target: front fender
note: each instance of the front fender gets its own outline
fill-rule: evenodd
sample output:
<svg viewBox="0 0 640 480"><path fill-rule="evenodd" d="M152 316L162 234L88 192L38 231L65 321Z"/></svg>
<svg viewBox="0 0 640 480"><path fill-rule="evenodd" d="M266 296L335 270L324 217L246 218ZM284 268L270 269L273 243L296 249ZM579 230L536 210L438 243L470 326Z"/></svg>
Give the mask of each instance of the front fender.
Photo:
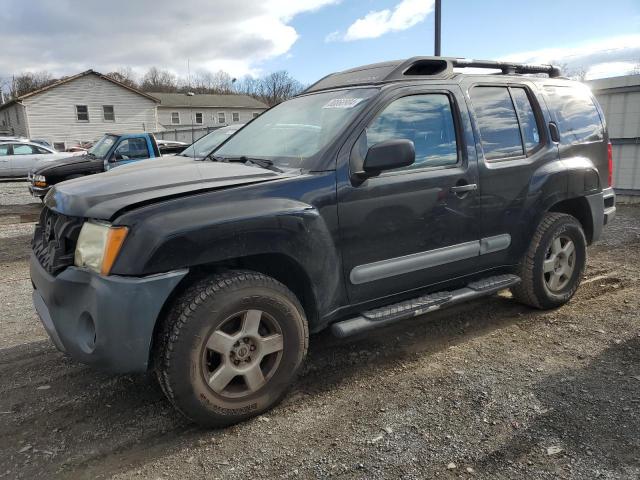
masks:
<svg viewBox="0 0 640 480"><path fill-rule="evenodd" d="M335 200L335 185L331 186L334 178L332 174L312 178L302 179L294 185L289 182L274 182L197 195L171 200L134 211L117 219L117 224L130 226L130 234L111 272L122 275L144 275L175 270L177 265L187 268L232 262L241 258L262 255L284 255L303 270L309 279L319 312L330 310L343 294L341 259L336 245L337 233L337 218ZM285 196L285 192L290 195L305 191L309 197L302 200Z"/></svg>

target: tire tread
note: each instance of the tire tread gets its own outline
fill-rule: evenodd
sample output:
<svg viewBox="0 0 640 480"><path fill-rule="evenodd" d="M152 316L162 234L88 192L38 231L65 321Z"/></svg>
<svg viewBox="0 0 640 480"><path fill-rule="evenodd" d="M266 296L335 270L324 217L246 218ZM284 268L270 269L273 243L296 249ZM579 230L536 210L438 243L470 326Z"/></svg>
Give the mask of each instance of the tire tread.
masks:
<svg viewBox="0 0 640 480"><path fill-rule="evenodd" d="M309 331L303 308L295 295L284 285L275 279L261 273L247 270L232 270L198 279L179 296L169 310L159 332L154 355L155 372L162 391L173 406L185 417L190 420L194 420L189 414L181 409L174 390L171 385L171 369L174 346L180 338L185 327L189 322L193 314L203 302L207 301L210 297L224 295L225 291L234 289L250 281L253 286L264 287L275 290L285 295L296 307L303 317L304 339L302 358L306 356L309 344Z"/></svg>

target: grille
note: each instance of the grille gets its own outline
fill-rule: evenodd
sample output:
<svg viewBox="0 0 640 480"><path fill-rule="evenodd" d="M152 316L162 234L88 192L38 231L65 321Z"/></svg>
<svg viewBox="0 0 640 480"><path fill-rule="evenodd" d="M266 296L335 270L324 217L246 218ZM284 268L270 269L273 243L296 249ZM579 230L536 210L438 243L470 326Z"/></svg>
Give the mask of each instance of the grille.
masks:
<svg viewBox="0 0 640 480"><path fill-rule="evenodd" d="M32 243L33 252L43 268L53 275L57 274L73 263L76 244L83 221L83 218L70 217L57 213L45 207L41 213L39 221L36 226Z"/></svg>

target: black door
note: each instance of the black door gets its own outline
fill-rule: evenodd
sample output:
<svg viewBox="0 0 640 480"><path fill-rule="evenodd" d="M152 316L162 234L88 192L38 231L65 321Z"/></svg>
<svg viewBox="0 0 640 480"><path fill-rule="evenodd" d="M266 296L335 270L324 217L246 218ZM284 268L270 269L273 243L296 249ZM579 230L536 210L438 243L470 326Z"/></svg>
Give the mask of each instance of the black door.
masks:
<svg viewBox="0 0 640 480"><path fill-rule="evenodd" d="M474 149L465 147L470 139L463 133L470 130L468 115L459 91L404 89L391 95L370 118L350 151L350 166L339 168L338 211L341 232L344 273L351 303L358 303L431 285L475 271L477 266L479 235L476 213L477 173ZM370 146L391 139L408 139L414 142L417 160L410 167L384 172L363 182L352 176Z"/></svg>
<svg viewBox="0 0 640 480"><path fill-rule="evenodd" d="M481 215L481 236L485 238L500 239L501 248L481 257L480 263L485 268L516 264L528 246L547 192L563 193L566 189L564 176L548 175L551 171L564 168L558 162L558 148L550 137L546 126L551 119L534 94L535 85L524 82L517 83L507 79L501 83L475 84L470 80L464 86L471 102L470 108L477 128L478 150L481 154L479 164L480 189L478 199Z"/></svg>

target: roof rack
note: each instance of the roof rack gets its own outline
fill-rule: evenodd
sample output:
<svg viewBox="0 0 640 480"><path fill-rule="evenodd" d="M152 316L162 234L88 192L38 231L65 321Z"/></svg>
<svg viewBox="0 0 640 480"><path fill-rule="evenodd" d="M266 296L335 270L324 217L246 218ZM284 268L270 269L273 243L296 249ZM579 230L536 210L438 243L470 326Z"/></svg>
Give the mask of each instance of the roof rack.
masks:
<svg viewBox="0 0 640 480"><path fill-rule="evenodd" d="M449 58L455 68L473 68L496 69L501 70L503 74L547 74L552 78L561 76L561 72L558 66L539 64L528 64L508 62L477 60L462 58Z"/></svg>
<svg viewBox="0 0 640 480"><path fill-rule="evenodd" d="M553 78L561 75L560 68L550 65L540 65L493 61L475 60L463 58L441 57L432 57L413 57L406 60L393 61L361 66L340 72L330 74L308 87L305 92L309 92L339 87L380 83L399 80L406 80L417 77L446 79L456 75L452 68L478 68L500 70L504 74L546 74Z"/></svg>

